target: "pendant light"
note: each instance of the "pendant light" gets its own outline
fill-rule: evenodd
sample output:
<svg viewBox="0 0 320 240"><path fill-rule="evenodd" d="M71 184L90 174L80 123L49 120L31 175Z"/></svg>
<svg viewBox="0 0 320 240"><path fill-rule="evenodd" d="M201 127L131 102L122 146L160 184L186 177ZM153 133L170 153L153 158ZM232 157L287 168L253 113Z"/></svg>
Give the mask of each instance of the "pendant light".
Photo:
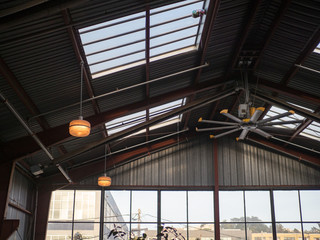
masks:
<svg viewBox="0 0 320 240"><path fill-rule="evenodd" d="M104 161L105 159L104 166L104 175L99 177L98 180L98 185L103 187L107 187L111 185L111 178L106 175L106 160L107 150L106 150L107 148L105 144L105 152L104 157L105 157Z"/></svg>
<svg viewBox="0 0 320 240"><path fill-rule="evenodd" d="M83 83L83 77L84 63L85 62L81 61L81 78L80 97L80 114L79 119L71 121L69 125L69 131L70 135L77 137L85 137L89 135L90 133L91 128L91 124L88 121L84 120L83 121L82 110L82 101Z"/></svg>

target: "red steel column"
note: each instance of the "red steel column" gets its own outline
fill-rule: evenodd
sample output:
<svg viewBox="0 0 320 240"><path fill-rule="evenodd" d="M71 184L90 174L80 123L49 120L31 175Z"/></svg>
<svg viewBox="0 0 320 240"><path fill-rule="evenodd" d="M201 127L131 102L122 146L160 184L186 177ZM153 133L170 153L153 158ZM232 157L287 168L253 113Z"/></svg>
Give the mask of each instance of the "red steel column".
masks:
<svg viewBox="0 0 320 240"><path fill-rule="evenodd" d="M218 164L218 144L216 139L215 139L213 144L214 150L214 216L215 226L214 224L215 230L215 240L220 240L220 230L219 211L219 178L218 171L219 173Z"/></svg>
<svg viewBox="0 0 320 240"><path fill-rule="evenodd" d="M47 227L48 218L50 203L52 190L51 187L45 186L40 186L38 189L37 199L36 214L36 220L35 225L36 223L35 230L35 240L45 240Z"/></svg>

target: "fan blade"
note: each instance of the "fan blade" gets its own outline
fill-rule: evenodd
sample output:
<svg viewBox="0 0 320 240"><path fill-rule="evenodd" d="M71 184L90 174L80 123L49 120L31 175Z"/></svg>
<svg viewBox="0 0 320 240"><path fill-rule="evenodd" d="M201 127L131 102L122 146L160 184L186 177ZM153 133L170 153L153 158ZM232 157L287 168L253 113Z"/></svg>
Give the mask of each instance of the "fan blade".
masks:
<svg viewBox="0 0 320 240"><path fill-rule="evenodd" d="M260 129L252 129L251 131L256 133L266 138L271 138L272 136L272 135Z"/></svg>
<svg viewBox="0 0 320 240"><path fill-rule="evenodd" d="M220 127L207 128L203 128L199 129L197 127L196 130L197 132L208 131L218 130L229 129L237 128L237 126L224 126Z"/></svg>
<svg viewBox="0 0 320 240"><path fill-rule="evenodd" d="M218 138L232 133L240 130L240 128L235 128L237 129L233 129L229 131L216 135L210 135L210 138Z"/></svg>
<svg viewBox="0 0 320 240"><path fill-rule="evenodd" d="M207 120L199 119L198 122L207 123L215 124L228 125L236 126L239 124L235 123L227 122L219 121Z"/></svg>
<svg viewBox="0 0 320 240"><path fill-rule="evenodd" d="M240 135L238 139L239 140L244 140L247 135L249 131L248 129L243 129L243 130Z"/></svg>
<svg viewBox="0 0 320 240"><path fill-rule="evenodd" d="M260 126L270 126L277 125L292 124L301 123L304 121L302 120L295 120L291 121L283 121L273 122L261 124L258 125Z"/></svg>
<svg viewBox="0 0 320 240"><path fill-rule="evenodd" d="M285 117L291 115L295 113L295 112L291 110L285 113L279 114L275 116L265 119L261 120L257 122L259 124L269 122L273 120L279 119L283 117Z"/></svg>
<svg viewBox="0 0 320 240"><path fill-rule="evenodd" d="M225 116L231 119L236 122L241 123L242 123L242 120L234 116L227 112L229 111L226 109L225 109L220 112L220 113Z"/></svg>
<svg viewBox="0 0 320 240"><path fill-rule="evenodd" d="M250 120L250 122L255 123L256 123L259 118L262 114L264 112L265 108L261 107L260 107L256 109Z"/></svg>

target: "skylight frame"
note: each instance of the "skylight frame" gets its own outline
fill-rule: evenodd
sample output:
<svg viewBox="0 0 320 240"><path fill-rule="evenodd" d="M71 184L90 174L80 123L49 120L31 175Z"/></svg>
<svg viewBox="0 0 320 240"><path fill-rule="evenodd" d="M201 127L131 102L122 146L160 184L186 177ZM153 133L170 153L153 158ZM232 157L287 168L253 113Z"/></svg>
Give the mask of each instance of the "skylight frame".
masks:
<svg viewBox="0 0 320 240"><path fill-rule="evenodd" d="M280 108L276 106L272 106L265 116L264 119L286 112L288 111L286 109ZM301 120L305 120L305 117L295 113L294 115L290 115L282 118L271 121L272 122L284 121ZM273 127L290 129L293 130L297 129L297 127L301 124L297 123L295 124L290 124L278 125L274 125ZM295 127L292 127L293 126Z"/></svg>
<svg viewBox="0 0 320 240"><path fill-rule="evenodd" d="M150 108L149 111L147 109L130 114L117 118L105 123L106 130L109 136L129 128L137 125L147 120L147 111L149 114L149 119L159 116L175 109L179 107L184 106L186 102L186 98L182 98L174 101L168 102L164 104ZM183 113L158 123L148 128L152 131L156 129L176 123L181 122ZM146 128L129 135L125 138L132 136L137 135L141 133L146 132ZM158 110L154 112L152 109L154 109L157 108Z"/></svg>
<svg viewBox="0 0 320 240"><path fill-rule="evenodd" d="M302 136L304 136L315 140L320 141L320 123L316 122L312 121L314 122L311 122L309 126L304 129L300 134Z"/></svg>
<svg viewBox="0 0 320 240"><path fill-rule="evenodd" d="M87 59L92 78L95 78L128 68L146 63L146 47L140 46L138 50L133 47L138 45L147 41L143 36L147 30L145 24L142 28L142 22L146 17L146 12L140 12L135 14L112 20L81 29L79 29L80 36ZM184 27L177 28L171 27L174 31L167 31L160 34L150 34L150 46L149 51L151 51L149 61L151 62L187 51L196 50L198 46L197 44L200 33L200 27L203 25L204 19L200 18L192 20L191 12L193 9L186 15L187 12L179 12L179 9L182 9L189 5L197 8L201 8L199 2L203 7L208 0L190 0L187 2L180 2L164 6L150 11L150 23L155 15L164 14L169 11L175 12L178 16L165 22L163 15L158 18L156 23L150 25L150 32L161 26L165 26L186 19L189 25L185 26L180 22L179 25ZM129 31L101 38L93 35L98 31L107 35L109 29L116 29L117 26L124 26L123 30L130 27L129 22L136 21L139 23L136 29ZM180 36L177 33L172 40L164 40L159 44L152 45L152 41L158 38L183 31L195 28L195 32ZM108 53L117 49L121 52L121 47L126 50L114 57L109 57ZM134 41L127 42L126 36L134 33ZM101 46L113 40L111 47L105 47ZM165 46L171 46L169 51L165 51ZM177 43L184 44L179 49ZM100 58L95 60L95 55ZM120 44L117 45L117 39ZM122 60L123 64L119 64ZM190 45L189 41L193 42Z"/></svg>
<svg viewBox="0 0 320 240"><path fill-rule="evenodd" d="M299 135L319 141L320 141L320 123L312 121L309 126L302 130L299 134ZM282 112L279 111L275 111L274 108L279 109L283 112L285 112L287 111L283 109L275 106L272 106L264 118L267 118L271 116L269 113L271 111L275 113L274 116ZM308 120L304 117L298 114L294 114L294 117L290 116L286 117L290 119L286 119L288 120L301 120L305 121ZM295 130L301 125L299 124L289 124L290 126L295 125L295 127L293 128L291 128L286 125L274 125L274 127L284 128L289 129ZM308 111L313 112L313 110L308 108L302 107L302 106L290 103L291 104ZM281 118L283 119L273 120L276 121L284 121L285 119L286 118ZM274 109L272 110L273 107Z"/></svg>

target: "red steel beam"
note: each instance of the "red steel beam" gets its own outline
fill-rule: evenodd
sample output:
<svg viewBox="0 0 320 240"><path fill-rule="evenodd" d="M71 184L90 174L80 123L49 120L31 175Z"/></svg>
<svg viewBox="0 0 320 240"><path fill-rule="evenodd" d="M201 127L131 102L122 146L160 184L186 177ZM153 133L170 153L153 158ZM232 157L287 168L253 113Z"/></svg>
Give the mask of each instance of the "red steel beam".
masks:
<svg viewBox="0 0 320 240"><path fill-rule="evenodd" d="M204 64L211 36L212 31L214 26L214 23L217 16L220 4L220 0L214 0L216 1L211 0L208 8L207 15L207 16L203 30L203 32L200 43L200 53L201 51L200 65ZM202 72L202 68L200 68L197 72L197 73L194 84L198 84Z"/></svg>
<svg viewBox="0 0 320 240"><path fill-rule="evenodd" d="M317 30L310 39L307 44L303 51L301 53L288 71L283 78L281 82L281 84L285 85L289 85L288 84L293 77L297 72L298 71L298 67L294 65L302 65L307 58L314 50L316 48L320 41L320 29L318 26Z"/></svg>
<svg viewBox="0 0 320 240"><path fill-rule="evenodd" d="M203 30L203 33L201 37L200 46L201 55L200 60L201 65L205 62L205 58L207 53L207 49L209 45L211 34L214 24L215 20L217 16L220 4L220 0L214 0L216 1L211 0L207 11L207 15ZM191 115L191 112L187 112L184 118L184 127L182 128L186 129ZM202 69L199 69L197 72L194 83L193 84L194 86L198 84L200 80L201 72L202 74ZM191 97L190 95L190 99L187 99L187 102L190 102L194 100L195 96L196 95L192 95Z"/></svg>
<svg viewBox="0 0 320 240"><path fill-rule="evenodd" d="M37 197L37 203L38 203L36 211L35 234L35 240L44 240L46 236L47 225L49 212L50 203L52 190L53 190L49 185L45 185L41 186L38 188Z"/></svg>
<svg viewBox="0 0 320 240"><path fill-rule="evenodd" d="M94 92L91 83L91 77L87 70L87 68L88 64L84 55L84 51L80 42L80 37L79 35L74 28L74 27L71 26L67 28L68 33L74 49L77 59L79 63L83 61L86 67L84 67L84 74L83 74L86 86L87 91L90 98L94 97ZM72 21L69 10L67 9L66 9L62 11L63 18L66 25L69 25ZM91 102L93 106L94 111L97 115L100 112L99 107L96 101L97 100L92 100Z"/></svg>
<svg viewBox="0 0 320 240"><path fill-rule="evenodd" d="M225 79L229 79L232 73L232 71L235 67L237 61L239 57L239 55L246 40L251 26L257 13L257 11L262 1L258 0L259 1L254 1L254 5L252 11L250 11L250 15L248 19L247 23L243 30L241 34L240 40L235 49L233 55L231 63L226 69L224 76L225 76ZM220 103L220 101L216 101L218 102L215 102L213 108L211 112L210 119L214 116ZM222 87L221 91L223 91L225 87Z"/></svg>
<svg viewBox="0 0 320 240"><path fill-rule="evenodd" d="M305 101L307 101L314 104L315 103L319 104L320 106L320 98L317 96L310 94L304 92L290 87L285 86L281 84L276 83L263 79L259 78L259 79L258 83L259 87L271 90L277 93L280 93L284 95L292 97L301 99Z"/></svg>
<svg viewBox="0 0 320 240"><path fill-rule="evenodd" d="M293 134L288 141L291 141L305 129L310 125L313 121L309 119L306 119L306 121L302 123L298 126L296 130ZM315 113L319 113L320 109L320 107L318 107L315 111Z"/></svg>
<svg viewBox="0 0 320 240"><path fill-rule="evenodd" d="M25 91L17 79L14 74L9 68L2 58L0 58L0 72L18 96L19 98L33 116L40 114L40 112L29 96ZM36 119L40 126L44 130L49 128L49 125L46 120L42 117L37 117Z"/></svg>
<svg viewBox="0 0 320 240"><path fill-rule="evenodd" d="M255 137L249 136L248 139L259 144L261 144L268 147L283 153L287 154L291 156L300 159L298 160L303 160L307 162L311 163L315 165L320 166L320 161L319 157L315 157L296 150L290 149L274 143L269 140L267 140Z"/></svg>
<svg viewBox="0 0 320 240"><path fill-rule="evenodd" d="M92 129L106 122L121 116L135 112L144 109L147 104L150 103L150 105L157 105L162 104L168 101L172 101L181 98L200 92L216 88L224 84L224 81L220 78L216 78L208 82L202 83L194 87L192 86L154 97L149 99L149 102L145 100L122 107L108 111L95 115L85 118L91 123ZM10 160L18 159L34 153L41 150L31 136L28 136L0 144L0 148L4 155ZM47 146L51 146L55 144L61 143L66 139L70 138L68 131L68 123L37 133L37 135L42 142Z"/></svg>
<svg viewBox="0 0 320 240"><path fill-rule="evenodd" d="M257 13L259 7L262 2L262 0L258 0L254 1L254 6L250 10L250 14L246 25L241 34L240 41L238 41L238 43L234 51L232 61L227 70L225 74L226 75L230 74L235 67L241 51L244 44L246 40L251 26L254 20Z"/></svg>
<svg viewBox="0 0 320 240"><path fill-rule="evenodd" d="M253 68L254 70L255 71L260 62L262 57L272 38L282 19L285 14L287 11L291 2L291 0L286 0L288 1L282 1L280 8L275 19L272 24L272 25L267 34L267 37L262 48L256 61Z"/></svg>

